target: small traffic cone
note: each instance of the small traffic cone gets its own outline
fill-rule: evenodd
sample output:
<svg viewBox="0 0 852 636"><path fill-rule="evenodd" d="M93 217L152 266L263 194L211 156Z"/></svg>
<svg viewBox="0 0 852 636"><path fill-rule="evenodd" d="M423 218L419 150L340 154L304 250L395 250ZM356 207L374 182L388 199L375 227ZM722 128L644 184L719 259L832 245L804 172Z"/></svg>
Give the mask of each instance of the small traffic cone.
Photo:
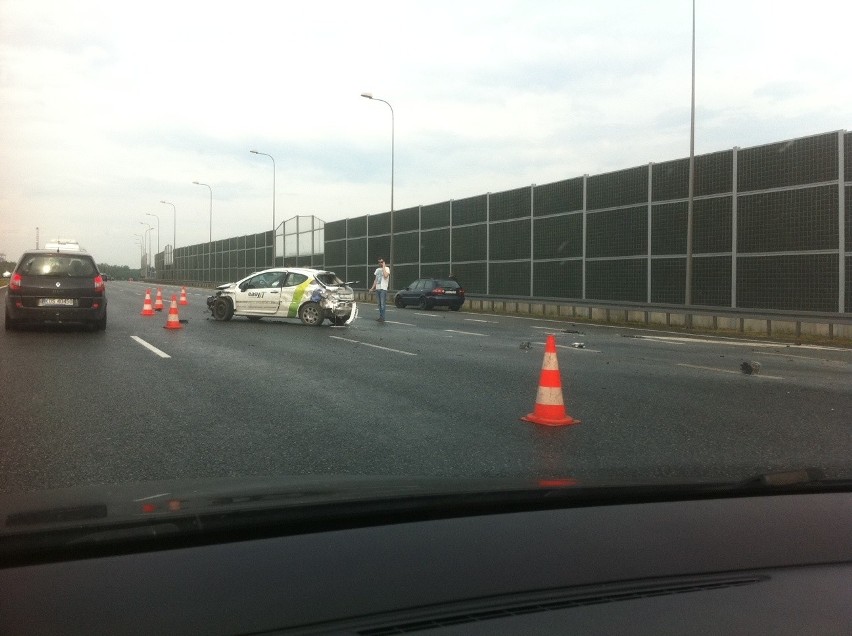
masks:
<svg viewBox="0 0 852 636"><path fill-rule="evenodd" d="M166 324L163 328L170 329L181 329L182 327L179 318L177 303L177 296L173 294L172 296Z"/></svg>
<svg viewBox="0 0 852 636"><path fill-rule="evenodd" d="M181 288L179 303L179 305L184 306L188 305L188 303L186 293L186 288L185 286Z"/></svg>
<svg viewBox="0 0 852 636"><path fill-rule="evenodd" d="M567 414L564 406L560 375L556 353L555 337L551 334L547 338L544 357L534 412L522 417L521 420L538 424L552 426L561 426L575 424L581 422Z"/></svg>
<svg viewBox="0 0 852 636"><path fill-rule="evenodd" d="M153 307L155 311L162 311L164 306L163 301L161 288L157 289L156 299Z"/></svg>
<svg viewBox="0 0 852 636"><path fill-rule="evenodd" d="M142 316L154 316L154 311L152 307L150 289L147 289L143 306L141 313Z"/></svg>

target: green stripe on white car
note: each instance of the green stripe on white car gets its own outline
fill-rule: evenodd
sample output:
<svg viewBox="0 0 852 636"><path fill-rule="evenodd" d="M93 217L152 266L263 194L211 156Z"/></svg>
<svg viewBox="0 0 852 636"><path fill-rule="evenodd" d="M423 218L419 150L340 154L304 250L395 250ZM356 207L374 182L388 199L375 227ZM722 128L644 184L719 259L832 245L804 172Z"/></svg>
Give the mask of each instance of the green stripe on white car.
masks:
<svg viewBox="0 0 852 636"><path fill-rule="evenodd" d="M294 291L293 297L288 310L288 317L298 317L298 310L301 304L302 299L307 289L313 281L312 277L308 279L296 287Z"/></svg>

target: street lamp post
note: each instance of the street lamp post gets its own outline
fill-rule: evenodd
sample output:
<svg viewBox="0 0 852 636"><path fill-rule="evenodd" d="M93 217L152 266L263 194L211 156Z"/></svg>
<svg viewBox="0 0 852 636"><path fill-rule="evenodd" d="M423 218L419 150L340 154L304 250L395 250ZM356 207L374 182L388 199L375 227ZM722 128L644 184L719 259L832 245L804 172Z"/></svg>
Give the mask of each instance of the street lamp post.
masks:
<svg viewBox="0 0 852 636"><path fill-rule="evenodd" d="M251 153L268 157L272 160L273 166L273 190L272 213L273 244L272 255L273 257L271 266L276 267L276 214L275 210L276 196L276 167L274 158L270 155L256 150L250 150Z"/></svg>
<svg viewBox="0 0 852 636"><path fill-rule="evenodd" d="M694 198L695 148L695 17L695 0L692 2L692 52L691 93L690 148L688 183L688 195L686 253L685 282L685 305L691 305L693 301L693 287L692 283L693 271ZM691 327L691 314L688 314L688 327Z"/></svg>
<svg viewBox="0 0 852 636"><path fill-rule="evenodd" d="M150 233L154 227L140 220L140 224L145 225L147 229L144 231L147 235L147 250L145 258L145 278L148 278L150 262L151 242Z"/></svg>
<svg viewBox="0 0 852 636"><path fill-rule="evenodd" d="M158 216L152 213L144 213L147 215L152 216L157 219L157 251L155 255L160 252L160 245L159 241L160 235L160 221Z"/></svg>
<svg viewBox="0 0 852 636"><path fill-rule="evenodd" d="M395 143L394 139L395 135L395 127L394 112L390 103L382 99L376 98L370 92L365 92L360 95L368 99L383 102L390 108L392 125L391 162L391 198L390 221L390 252L389 256L391 264L395 264L393 251L394 235L394 163Z"/></svg>
<svg viewBox="0 0 852 636"><path fill-rule="evenodd" d="M212 252L213 248L212 243L212 187L205 183L194 181L193 184L204 186L209 188L210 194L210 217L209 232L208 255L208 273L212 282Z"/></svg>
<svg viewBox="0 0 852 636"><path fill-rule="evenodd" d="M139 239L137 242L140 247L140 266L142 266L143 260L145 255L144 252L145 248L144 247L144 234L140 234L134 233L133 235Z"/></svg>
<svg viewBox="0 0 852 636"><path fill-rule="evenodd" d="M173 243L172 248L173 262L172 260L173 268L173 272L176 278L177 271L176 268L175 256L174 256L176 248L176 208L173 203L161 200L160 203L170 205L173 207Z"/></svg>

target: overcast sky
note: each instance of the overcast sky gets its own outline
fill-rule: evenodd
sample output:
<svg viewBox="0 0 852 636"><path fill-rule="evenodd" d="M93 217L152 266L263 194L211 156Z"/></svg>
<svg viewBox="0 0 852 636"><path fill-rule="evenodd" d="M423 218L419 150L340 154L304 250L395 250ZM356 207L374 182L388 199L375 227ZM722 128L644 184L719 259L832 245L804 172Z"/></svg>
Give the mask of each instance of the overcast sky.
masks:
<svg viewBox="0 0 852 636"><path fill-rule="evenodd" d="M160 227L159 247L205 242L211 230L208 189L193 180L212 186L212 237L217 239L259 232L272 228L272 160L249 152L251 148L275 157L277 220L312 214L326 221L389 211L391 187L391 111L386 104L359 97L365 90L393 105L395 127L394 208L399 209L689 156L692 0L420 1L179 1L0 0L0 253L15 261L23 251L54 237L74 237L102 263L139 266L141 222ZM848 1L696 0L696 154L750 146L852 127L852 93L847 46L852 7Z"/></svg>

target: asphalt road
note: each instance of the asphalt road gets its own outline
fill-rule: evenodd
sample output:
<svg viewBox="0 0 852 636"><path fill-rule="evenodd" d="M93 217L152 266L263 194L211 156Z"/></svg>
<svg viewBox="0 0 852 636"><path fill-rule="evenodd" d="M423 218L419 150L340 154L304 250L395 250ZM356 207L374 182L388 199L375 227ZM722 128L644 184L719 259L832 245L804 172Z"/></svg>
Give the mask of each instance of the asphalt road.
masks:
<svg viewBox="0 0 852 636"><path fill-rule="evenodd" d="M15 492L71 486L199 477L234 477L291 474L342 474L560 478L610 481L656 479L729 479L755 473L814 465L840 475L852 454L852 354L849 350L738 341L520 317L389 308L387 323L377 323L375 306L363 305L360 318L348 327L306 327L297 321L277 320L214 322L205 308L206 290L189 289L189 307L180 307L183 329L165 330L169 299L177 288L163 287L166 310L152 317L140 316L146 287L140 283L109 281L109 323L104 333L67 328L40 328L0 333L0 492ZM566 411L581 424L548 428L518 419L534 410L546 336L555 333ZM743 374L741 364L752 360L762 365L757 375Z"/></svg>

